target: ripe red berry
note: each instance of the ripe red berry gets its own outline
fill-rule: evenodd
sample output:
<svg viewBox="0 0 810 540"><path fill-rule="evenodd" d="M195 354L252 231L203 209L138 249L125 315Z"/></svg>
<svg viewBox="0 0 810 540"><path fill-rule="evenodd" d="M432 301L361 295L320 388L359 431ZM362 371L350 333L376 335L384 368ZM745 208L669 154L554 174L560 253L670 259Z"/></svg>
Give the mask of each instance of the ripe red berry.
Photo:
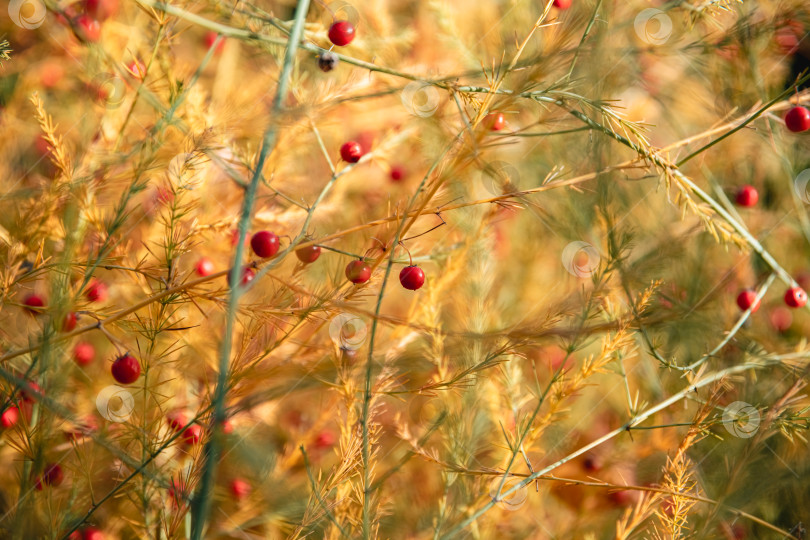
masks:
<svg viewBox="0 0 810 540"><path fill-rule="evenodd" d="M202 429L198 424L193 424L184 431L182 437L184 442L189 445L193 445L199 443L202 433Z"/></svg>
<svg viewBox="0 0 810 540"><path fill-rule="evenodd" d="M807 294L802 288L798 287L792 287L786 291L784 298L785 303L790 307L795 308L803 307L807 301Z"/></svg>
<svg viewBox="0 0 810 540"><path fill-rule="evenodd" d="M76 312L68 312L65 316L63 320L62 329L63 332L69 332L75 329L77 322L78 318Z"/></svg>
<svg viewBox="0 0 810 540"><path fill-rule="evenodd" d="M795 106L788 111L785 118L786 127L792 132L798 133L810 129L810 110L802 106Z"/></svg>
<svg viewBox="0 0 810 540"><path fill-rule="evenodd" d="M582 464L584 469L589 472L593 472L597 471L601 469L601 461L597 457L593 456L589 456L583 460Z"/></svg>
<svg viewBox="0 0 810 540"><path fill-rule="evenodd" d="M85 342L76 343L73 353L74 362L80 366L85 366L91 363L95 357L95 350L92 344Z"/></svg>
<svg viewBox="0 0 810 540"><path fill-rule="evenodd" d="M168 495L172 500L174 505L178 506L185 503L185 500L188 496L186 483L183 478L173 478L170 482L170 486L168 490Z"/></svg>
<svg viewBox="0 0 810 540"><path fill-rule="evenodd" d="M268 231L260 231L252 235L251 240L251 247L255 254L260 257L265 258L271 257L277 253L279 248L279 237L273 233Z"/></svg>
<svg viewBox="0 0 810 540"><path fill-rule="evenodd" d="M241 283L242 286L246 285L254 279L256 274L252 268L248 267L244 267L243 269ZM227 276L229 284L230 282L233 269L231 269Z"/></svg>
<svg viewBox="0 0 810 540"><path fill-rule="evenodd" d="M422 269L415 265L404 267L402 270L399 277L401 283L404 288L411 290L417 290L423 286L425 281L425 275Z"/></svg>
<svg viewBox="0 0 810 540"><path fill-rule="evenodd" d="M748 289L740 292L736 300L737 304L740 309L744 311L750 308L752 313L757 311L760 306L760 301L756 297L757 295L755 291Z"/></svg>
<svg viewBox="0 0 810 540"><path fill-rule="evenodd" d="M91 17L100 21L104 20L115 15L118 11L119 7L119 0L85 0L84 5L86 13Z"/></svg>
<svg viewBox="0 0 810 540"><path fill-rule="evenodd" d="M740 187L735 196L735 201L737 205L744 207L751 207L757 204L759 196L757 190L753 186L745 185Z"/></svg>
<svg viewBox="0 0 810 540"><path fill-rule="evenodd" d="M126 66L129 73L133 75L137 79L143 80L146 75L146 68L144 64L139 60L135 59Z"/></svg>
<svg viewBox="0 0 810 540"><path fill-rule="evenodd" d="M139 377L141 372L141 368L138 360L133 357L128 352L114 360L111 368L111 372L115 380L122 384L130 384L136 381Z"/></svg>
<svg viewBox="0 0 810 540"><path fill-rule="evenodd" d="M321 253L321 247L314 245L306 247L297 249L296 251L296 255L301 262L307 264L316 261L319 257Z"/></svg>
<svg viewBox="0 0 810 540"><path fill-rule="evenodd" d="M42 390L40 386L35 382L28 382L28 386L30 387L30 391L26 389L22 389L20 392L20 397L23 401L28 403L32 403L36 400L36 396L42 396Z"/></svg>
<svg viewBox="0 0 810 540"><path fill-rule="evenodd" d="M205 35L203 40L206 48L210 49L213 45L217 38L218 33L214 31L208 31ZM219 43L215 51L215 54L220 54L224 48L225 42L224 37Z"/></svg>
<svg viewBox="0 0 810 540"><path fill-rule="evenodd" d="M168 412L167 417L168 423L172 430L179 431L186 425L187 421L186 414L182 411L177 410L177 411Z"/></svg>
<svg viewBox="0 0 810 540"><path fill-rule="evenodd" d="M101 36L101 26L99 21L87 15L81 15L76 19L76 23L79 29L80 36L86 41L91 42L98 42Z"/></svg>
<svg viewBox="0 0 810 540"><path fill-rule="evenodd" d="M328 32L328 37L333 44L337 46L344 46L349 44L355 38L355 27L350 21L340 20L342 21L337 21L332 24Z"/></svg>
<svg viewBox="0 0 810 540"><path fill-rule="evenodd" d="M785 307L779 306L772 309L769 316L771 324L777 332L784 332L788 330L792 324L793 317L789 309Z"/></svg>
<svg viewBox="0 0 810 540"><path fill-rule="evenodd" d="M108 289L106 284L100 281L93 280L88 287L86 291L86 296L89 301L94 302L103 302L107 299L108 295Z"/></svg>
<svg viewBox="0 0 810 540"><path fill-rule="evenodd" d="M401 181L405 176L405 169L401 166L396 166L391 169L390 173L390 177L392 181L397 182Z"/></svg>
<svg viewBox="0 0 810 540"><path fill-rule="evenodd" d="M249 483L239 478L231 480L230 487L231 492L237 500L242 500L247 497L250 493L252 489Z"/></svg>
<svg viewBox="0 0 810 540"><path fill-rule="evenodd" d="M345 161L349 163L356 163L360 160L363 155L363 151L361 146L358 142L354 141L348 141L341 146L340 150L341 158Z"/></svg>
<svg viewBox="0 0 810 540"><path fill-rule="evenodd" d="M207 257L203 257L198 260L195 266L195 271L199 276L204 277L211 275L215 271L215 267L213 261Z"/></svg>
<svg viewBox="0 0 810 540"><path fill-rule="evenodd" d="M13 426L18 420L19 416L19 412L18 408L13 406L9 406L0 416L0 425L3 429L7 429Z"/></svg>
<svg viewBox="0 0 810 540"><path fill-rule="evenodd" d="M40 296L36 294L30 294L24 298L23 303L27 310L31 313L35 315L39 314L43 311L39 308L44 308L45 304L44 299Z"/></svg>
<svg viewBox="0 0 810 540"><path fill-rule="evenodd" d="M330 431L323 431L316 437L315 444L316 448L325 448L330 447L335 444L336 438L334 434Z"/></svg>
<svg viewBox="0 0 810 540"><path fill-rule="evenodd" d="M499 131L504 128L506 123L503 113L499 112L490 114L486 116L487 124L492 131Z"/></svg>
<svg viewBox="0 0 810 540"><path fill-rule="evenodd" d="M233 425L231 421L227 419L225 419L222 424L222 430L223 434L228 435L232 433L234 428L233 429Z"/></svg>
<svg viewBox="0 0 810 540"><path fill-rule="evenodd" d="M571 6L572 0L554 0L553 5L557 8L562 10L567 9Z"/></svg>
<svg viewBox="0 0 810 540"><path fill-rule="evenodd" d="M87 527L82 530L82 540L104 540L104 535L101 530L94 527Z"/></svg>
<svg viewBox="0 0 810 540"><path fill-rule="evenodd" d="M345 272L347 279L353 283L358 284L365 283L370 279L371 273L371 268L362 260L354 260L347 265Z"/></svg>
<svg viewBox="0 0 810 540"><path fill-rule="evenodd" d="M36 479L35 486L37 490L42 490L44 486L50 486L57 487L62 483L64 476L61 466L58 464L50 463L45 466L44 472Z"/></svg>

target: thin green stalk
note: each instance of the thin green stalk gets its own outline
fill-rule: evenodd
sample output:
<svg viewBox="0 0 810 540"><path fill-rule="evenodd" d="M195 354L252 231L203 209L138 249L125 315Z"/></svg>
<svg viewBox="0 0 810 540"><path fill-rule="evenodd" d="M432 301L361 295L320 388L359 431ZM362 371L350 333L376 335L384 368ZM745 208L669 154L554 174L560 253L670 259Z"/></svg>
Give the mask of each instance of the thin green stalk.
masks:
<svg viewBox="0 0 810 540"><path fill-rule="evenodd" d="M371 396L373 357L376 335L385 288L393 266L396 248L392 247L376 304L370 337L365 377L363 407L361 420L362 430L363 495L363 538L367 540L370 536L370 501L369 496L371 492L370 477L370 457L369 416ZM430 177L463 134L465 130L461 130L434 162L409 200L407 207L409 210L415 203ZM405 229L409 214L408 209L403 214L391 245L396 247Z"/></svg>
<svg viewBox="0 0 810 540"><path fill-rule="evenodd" d="M739 373L762 367L762 364L747 363L722 370L711 374L689 385L674 395L634 417L626 424L612 431L548 466L536 472L529 475L522 481L500 495L505 498L520 489L524 488L538 478L547 474L558 467L614 438L622 433L631 431L636 425L641 423L650 417L685 398L688 394L733 374ZM490 501L440 538L448 539L459 533L494 506L497 501L491 499Z"/></svg>
<svg viewBox="0 0 810 540"><path fill-rule="evenodd" d="M250 182L246 190L242 211L238 226L239 236L229 281L230 290L225 329L220 355L219 370L215 392L212 400L214 409L213 416L213 433L204 450L205 461L201 475L201 484L192 502L192 540L200 540L203 535L209 512L211 494L221 449L221 427L225 417L225 398L227 393L229 369L232 340L239 300L245 289L240 286L242 262L244 254L244 245L263 168L267 157L276 144L278 127L277 123L287 93L295 58L309 6L309 0L299 0L296 8L295 19L287 45L274 102L271 122L264 134L262 147Z"/></svg>

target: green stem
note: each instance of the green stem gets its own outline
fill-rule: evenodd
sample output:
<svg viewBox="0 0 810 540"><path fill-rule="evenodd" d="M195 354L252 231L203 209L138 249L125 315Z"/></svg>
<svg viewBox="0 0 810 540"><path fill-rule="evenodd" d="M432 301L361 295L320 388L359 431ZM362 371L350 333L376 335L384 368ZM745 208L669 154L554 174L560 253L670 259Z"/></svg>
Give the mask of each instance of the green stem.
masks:
<svg viewBox="0 0 810 540"><path fill-rule="evenodd" d="M213 433L205 448L205 462L201 476L201 484L192 502L192 540L202 539L209 512L211 495L221 448L221 426L225 418L225 398L227 393L230 357L232 340L239 300L246 288L240 286L242 262L244 254L244 245L263 168L268 155L275 146L277 138L277 124L288 89L296 54L303 30L304 23L309 6L309 0L299 0L295 14L295 19L286 49L273 106L272 120L264 134L262 147L250 182L247 188L238 227L239 236L229 281L230 290L225 329L220 355L219 370L216 389L213 398Z"/></svg>

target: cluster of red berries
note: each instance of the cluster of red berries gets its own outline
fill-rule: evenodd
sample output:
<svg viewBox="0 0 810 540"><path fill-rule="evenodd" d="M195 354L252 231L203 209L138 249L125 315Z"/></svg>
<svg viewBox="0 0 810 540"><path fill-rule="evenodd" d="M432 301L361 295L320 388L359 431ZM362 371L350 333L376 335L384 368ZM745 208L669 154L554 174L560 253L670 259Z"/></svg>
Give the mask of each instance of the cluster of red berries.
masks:
<svg viewBox="0 0 810 540"><path fill-rule="evenodd" d="M418 290L424 285L425 279L424 271L416 265L409 265L402 269L399 276L400 283L405 288L409 290ZM355 284L361 284L367 282L371 276L371 268L364 260L360 259L349 262L345 270L345 274L348 280Z"/></svg>
<svg viewBox="0 0 810 540"><path fill-rule="evenodd" d="M740 292L736 300L738 307L742 310L751 310L752 313L757 311L761 307L755 290L747 289ZM799 308L804 306L807 302L807 294L803 288L796 286L788 289L785 293L783 298L786 305L792 308Z"/></svg>
<svg viewBox="0 0 810 540"><path fill-rule="evenodd" d="M64 15L73 22L69 23L75 27L80 38L87 42L98 42L101 36L101 23L107 19L116 15L119 9L119 0L83 0L80 13L72 5L65 9ZM60 16L60 20L67 23L67 19Z"/></svg>

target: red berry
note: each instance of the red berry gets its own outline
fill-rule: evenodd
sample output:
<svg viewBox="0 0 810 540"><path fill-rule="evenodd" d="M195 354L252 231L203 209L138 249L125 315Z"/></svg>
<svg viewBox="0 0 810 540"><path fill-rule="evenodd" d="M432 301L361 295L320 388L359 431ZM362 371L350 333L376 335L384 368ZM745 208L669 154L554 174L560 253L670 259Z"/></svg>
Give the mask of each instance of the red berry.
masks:
<svg viewBox="0 0 810 540"><path fill-rule="evenodd" d="M790 307L795 308L803 307L807 301L807 294L802 288L798 287L792 287L786 291L784 298L785 303Z"/></svg>
<svg viewBox="0 0 810 540"><path fill-rule="evenodd" d="M13 406L9 406L0 416L0 425L3 429L7 429L14 425L18 420L19 416L19 412L18 408Z"/></svg>
<svg viewBox="0 0 810 540"><path fill-rule="evenodd" d="M202 429L198 424L193 424L184 431L182 436L185 443L189 445L193 445L199 443L202 433Z"/></svg>
<svg viewBox="0 0 810 540"><path fill-rule="evenodd" d="M86 291L86 296L89 301L94 302L103 302L107 299L108 295L108 289L106 284L100 281L95 280L91 282Z"/></svg>
<svg viewBox="0 0 810 540"><path fill-rule="evenodd" d="M588 456L590 457L585 458L582 464L584 469L589 472L593 472L597 471L601 469L601 463L599 459L593 456Z"/></svg>
<svg viewBox="0 0 810 540"><path fill-rule="evenodd" d="M315 446L318 448L326 448L331 446L335 444L336 438L334 434L330 431L322 431L317 437L315 441Z"/></svg>
<svg viewBox="0 0 810 540"><path fill-rule="evenodd" d="M423 286L425 281L425 275L422 269L414 265L412 266L408 266L402 269L399 278L403 287L410 290L417 290Z"/></svg>
<svg viewBox="0 0 810 540"><path fill-rule="evenodd" d="M505 119L503 113L499 112L486 115L487 123L492 131L498 131L502 130L505 126Z"/></svg>
<svg viewBox="0 0 810 540"><path fill-rule="evenodd" d="M360 160L364 153L360 144L355 141L348 141L341 146L340 150L341 158L348 163L356 163Z"/></svg>
<svg viewBox="0 0 810 540"><path fill-rule="evenodd" d="M249 267L245 267L242 274L241 285L246 285L254 279L256 274L253 269ZM233 269L228 273L228 284L230 281Z"/></svg>
<svg viewBox="0 0 810 540"><path fill-rule="evenodd" d="M757 204L759 196L757 190L753 186L747 185L743 185L737 192L735 198L736 204L743 207L751 207Z"/></svg>
<svg viewBox="0 0 810 540"><path fill-rule="evenodd" d="M66 439L71 440L79 439L93 432L98 430L98 423L94 416L86 416L84 421L75 425L75 429L72 431L65 430L65 435Z"/></svg>
<svg viewBox="0 0 810 540"><path fill-rule="evenodd" d="M74 361L80 366L85 366L91 363L95 357L95 350L92 344L85 342L76 343L73 354Z"/></svg>
<svg viewBox="0 0 810 540"><path fill-rule="evenodd" d="M562 10L567 9L571 6L572 0L554 0L553 5L557 8Z"/></svg>
<svg viewBox="0 0 810 540"><path fill-rule="evenodd" d="M41 313L41 309L37 308L44 308L45 304L43 298L38 295L34 294L30 294L24 298L23 303L28 311L33 314L36 315Z"/></svg>
<svg viewBox="0 0 810 540"><path fill-rule="evenodd" d="M217 38L218 33L214 31L210 31L205 34L204 39L204 43L206 47L210 49L213 45ZM224 37L219 43L215 51L215 55L221 53L224 47L225 43Z"/></svg>
<svg viewBox="0 0 810 540"><path fill-rule="evenodd" d="M187 423L187 419L184 411L177 411L173 411L167 414L168 423L172 430L176 431L180 431Z"/></svg>
<svg viewBox="0 0 810 540"><path fill-rule="evenodd" d="M390 177L392 181L398 182L402 180L405 176L405 169L401 166L396 166L391 169L390 173Z"/></svg>
<svg viewBox="0 0 810 540"><path fill-rule="evenodd" d="M43 134L39 134L34 141L34 149L39 156L44 157L49 155L52 151L52 147L49 141Z"/></svg>
<svg viewBox="0 0 810 540"><path fill-rule="evenodd" d="M777 332L784 332L788 330L792 324L793 317L791 311L787 308L779 306L772 310L769 317L771 324Z"/></svg>
<svg viewBox="0 0 810 540"><path fill-rule="evenodd" d="M306 264L316 261L319 257L321 253L321 247L314 245L308 247L300 248L296 250L296 255L300 261Z"/></svg>
<svg viewBox="0 0 810 540"><path fill-rule="evenodd" d="M44 486L50 486L57 487L62 483L64 476L61 466L54 463L48 463L46 466L41 476L36 479L35 486L37 490L42 490Z"/></svg>
<svg viewBox="0 0 810 540"><path fill-rule="evenodd" d="M367 282L370 278L371 274L371 269L363 260L354 260L347 265L345 272L346 276L351 283L359 284Z"/></svg>
<svg viewBox="0 0 810 540"><path fill-rule="evenodd" d="M175 505L179 505L183 503L188 494L185 480L182 478L173 478L170 482L170 486L167 493Z"/></svg>
<svg viewBox="0 0 810 540"><path fill-rule="evenodd" d="M84 5L86 13L95 19L102 21L113 16L118 12L119 6L119 0L85 0Z"/></svg>
<svg viewBox="0 0 810 540"><path fill-rule="evenodd" d="M241 479L237 478L231 481L230 486L230 490L231 492L237 500L241 500L245 498L249 495L251 491L251 487L249 483Z"/></svg>
<svg viewBox="0 0 810 540"><path fill-rule="evenodd" d="M82 540L104 540L104 534L98 529L94 527L87 527L82 530Z"/></svg>
<svg viewBox="0 0 810 540"><path fill-rule="evenodd" d="M23 401L28 403L32 403L36 400L35 396L42 396L42 391L39 385L35 382L28 382L28 386L29 386L31 390L22 389L20 392L20 397Z"/></svg>
<svg viewBox="0 0 810 540"><path fill-rule="evenodd" d="M92 18L86 15L81 15L75 20L80 32L80 36L86 41L91 42L98 42L101 36L101 26L98 20Z"/></svg>
<svg viewBox="0 0 810 540"><path fill-rule="evenodd" d="M230 420L227 419L223 421L222 426L222 430L223 434L228 435L232 433L234 428L233 429L233 425Z"/></svg>
<svg viewBox="0 0 810 540"><path fill-rule="evenodd" d="M260 257L265 258L271 257L277 253L279 248L279 237L273 233L268 231L259 231L251 236L251 247L255 254Z"/></svg>
<svg viewBox="0 0 810 540"><path fill-rule="evenodd" d="M68 312L65 316L63 320L62 331L67 332L74 330L77 325L77 316L75 312Z"/></svg>
<svg viewBox="0 0 810 540"><path fill-rule="evenodd" d="M139 377L141 372L141 368L138 360L133 357L128 352L114 360L111 368L111 372L115 380L122 384L130 384L136 381Z"/></svg>
<svg viewBox="0 0 810 540"><path fill-rule="evenodd" d="M328 37L333 44L337 46L344 46L349 44L355 38L355 27L350 21L340 20L342 21L337 21L332 24L328 32Z"/></svg>
<svg viewBox="0 0 810 540"><path fill-rule="evenodd" d="M802 106L797 106L790 109L785 116L786 127L792 132L802 132L810 129L810 110Z"/></svg>
<svg viewBox="0 0 810 540"><path fill-rule="evenodd" d="M760 301L756 297L757 295L755 291L748 289L750 290L744 290L740 292L736 300L737 304L740 309L744 311L750 308L752 313L757 311L760 306Z"/></svg>
<svg viewBox="0 0 810 540"><path fill-rule="evenodd" d="M146 68L144 64L139 60L135 59L127 65L127 70L136 78L142 80L146 77Z"/></svg>
<svg viewBox="0 0 810 540"><path fill-rule="evenodd" d="M195 271L199 276L204 277L211 275L215 271L215 267L213 261L207 257L203 257L199 259L195 266Z"/></svg>

